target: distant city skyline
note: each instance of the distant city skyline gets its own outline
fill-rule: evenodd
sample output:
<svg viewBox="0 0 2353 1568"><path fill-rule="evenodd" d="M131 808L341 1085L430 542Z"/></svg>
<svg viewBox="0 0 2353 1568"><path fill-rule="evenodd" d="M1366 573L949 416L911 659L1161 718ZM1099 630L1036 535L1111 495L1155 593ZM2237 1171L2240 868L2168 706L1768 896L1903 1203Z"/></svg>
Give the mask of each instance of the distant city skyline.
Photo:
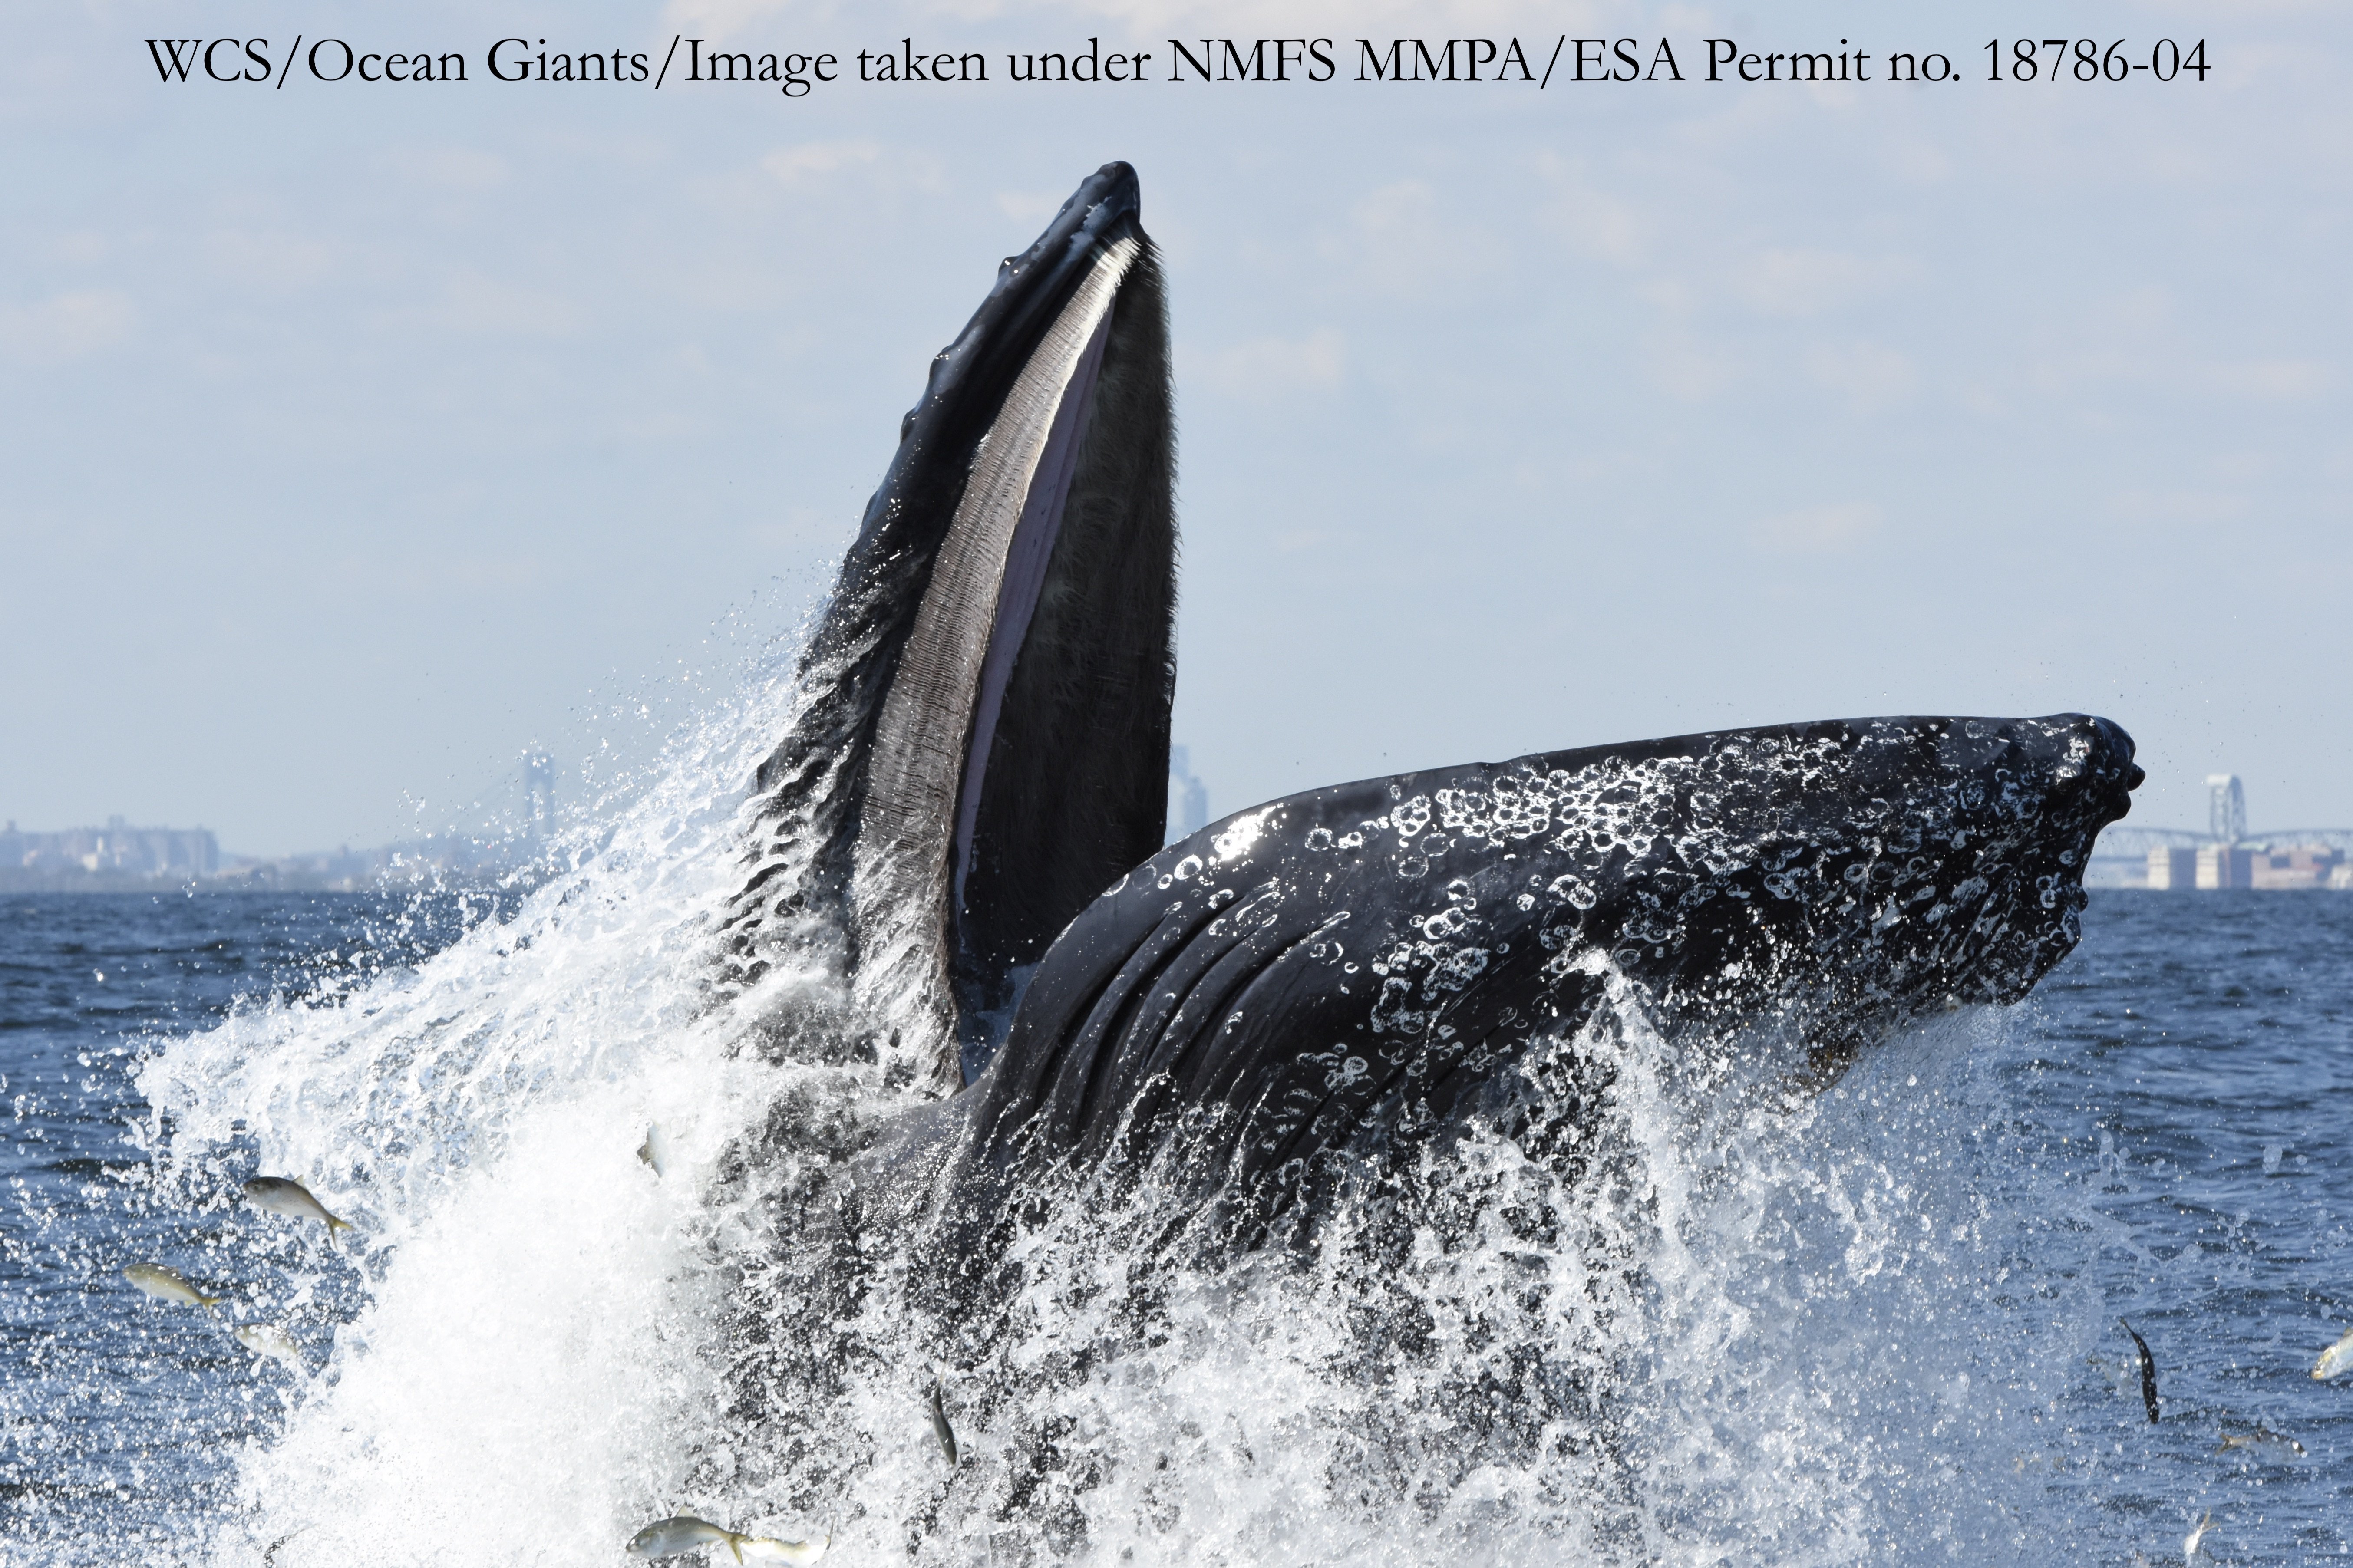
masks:
<svg viewBox="0 0 2353 1568"><path fill-rule="evenodd" d="M103 826L26 831L11 819L0 832L0 893L31 891L108 891L143 887L197 888L215 890L307 889L353 891L391 883L500 880L533 866L543 847L542 837L528 827L508 834L450 833L383 845L257 855L223 852L212 830L133 825L116 816Z"/></svg>
<svg viewBox="0 0 2353 1568"><path fill-rule="evenodd" d="M675 734L725 722L828 584L934 356L1084 173L1114 156L1135 163L1167 279L1181 448L1176 728L1224 811L1348 778L1695 731L1867 713L2107 713L2136 736L2148 774L2133 821L2195 826L2210 773L2238 773L2265 820L2353 821L2353 743L2339 675L2353 665L2353 308L2341 281L2353 240L2353 13L2316 6L2104 8L2103 36L2202 35L2211 71L2161 83L1396 85L902 88L847 81L803 99L471 83L401 89L160 84L143 45L168 12L133 5L26 9L0 60L0 165L12 220L0 253L0 553L18 591L0 626L0 813L33 823L202 821L248 852L400 840L470 812L533 742L624 790ZM1202 0L802 11L744 0L551 10L551 47L639 48L671 33L854 49L866 32L1001 51L1213 34L1741 34L1760 47L1934 48L1974 59L1989 34L2050 30L2033 7L1794 4L1746 18L1646 3L1252 5ZM401 10L404 37L479 53L479 9L428 0ZM237 26L271 37L324 26L316 6L254 0Z"/></svg>
<svg viewBox="0 0 2353 1568"><path fill-rule="evenodd" d="M154 845L174 835L192 836L204 841L200 865L208 875L222 858L214 832L201 825L187 828L132 826L121 814L110 814L104 826L22 831L12 817L0 831L0 872L17 866L78 863L87 856L106 854L104 841L112 840L117 862L125 852L140 854L146 873L162 874L197 855L196 850L156 849ZM558 769L554 756L536 746L522 754L512 809L501 811L492 792L488 812L478 812L474 832L451 827L443 837L481 841L543 842L558 829ZM1180 743L1170 746L1166 835L1171 841L1190 835L1209 822L1209 795L1206 783L1191 772L1188 747ZM299 859L326 862L379 854L372 848L354 852L347 840L330 849L315 846L266 856L229 850L227 860Z"/></svg>
<svg viewBox="0 0 2353 1568"><path fill-rule="evenodd" d="M353 849L349 842L267 854L218 849L215 834L200 825L189 828L132 826L119 814L111 814L103 827L82 824L69 828L24 829L11 817L0 830L0 870L23 862L37 839L45 841L41 853L77 858L98 851L92 838L142 839L155 869L180 863L181 850L160 851L153 846L168 836L197 835L213 846L207 854L221 861L330 860L386 855L402 845ZM2102 858L2141 859L2146 852L2139 845L2119 853L2113 845L2150 835L2231 843L2285 843L2298 833L2338 836L2353 843L2353 823L2284 825L2258 829L2250 827L2243 782L2237 774L2207 775L2208 821L2203 828L2145 821L2137 815L2111 826L2102 834ZM493 797L470 831L452 826L436 837L475 843L535 843L547 837L557 825L556 767L551 754L535 748L524 755L512 807L501 810ZM1193 772L1188 744L1171 744L1166 837L1173 843L1216 820L1207 783ZM1219 816L1247 807L1227 807Z"/></svg>

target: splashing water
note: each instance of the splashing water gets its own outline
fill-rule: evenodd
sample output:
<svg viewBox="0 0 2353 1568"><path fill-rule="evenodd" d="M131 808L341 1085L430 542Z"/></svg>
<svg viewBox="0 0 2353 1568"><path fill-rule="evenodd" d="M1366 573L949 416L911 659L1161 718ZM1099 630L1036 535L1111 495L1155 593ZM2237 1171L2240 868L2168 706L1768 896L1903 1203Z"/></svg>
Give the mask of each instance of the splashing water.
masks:
<svg viewBox="0 0 2353 1568"><path fill-rule="evenodd" d="M759 1021L837 983L820 955L734 996L712 984L712 919L741 879L740 786L791 711L790 683L773 680L710 719L574 868L422 963L359 979L340 994L242 1007L212 1031L174 1040L141 1070L153 1174L139 1201L217 1214L219 1270L294 1330L308 1361L277 1426L239 1458L236 1508L183 1551L221 1564L606 1561L645 1521L686 1511L762 1534L832 1536L839 1560L989 1563L2046 1561L2103 1539L2083 1490L2108 1459L2081 1370L2105 1315L2085 1264L2115 1233L2070 1179L2034 1173L2032 1141L2006 1110L2007 1018L1964 1013L1888 1043L1820 1095L1789 1088L1803 1042L1662 1043L1631 996L1520 1064L1512 1109L1392 1181L1358 1183L1314 1232L1240 1258L1220 1258L1145 1174L1128 1203L1039 1202L1011 1247L1019 1287L964 1322L933 1314L906 1237L800 1230L808 1174L907 1106L869 1052L779 1049ZM299 1176L359 1230L341 1242L234 1207L235 1182L256 1172ZM937 1378L964 1456L953 1471L933 1440L927 1404ZM636 1152L659 1127L659 1173Z"/></svg>
<svg viewBox="0 0 2353 1568"><path fill-rule="evenodd" d="M748 748L772 731L782 699L773 685L705 729L579 868L541 889L510 923L486 922L414 971L382 977L329 1005L247 1010L210 1033L174 1043L140 1077L159 1120L162 1179L207 1199L226 1151L251 1149L254 1169L299 1175L355 1225L364 1305L335 1332L332 1360L288 1415L282 1434L245 1465L239 1491L250 1515L216 1543L225 1563L282 1541L277 1562L406 1562L452 1551L468 1559L573 1562L607 1554L685 1484L684 1456L702 1448L725 1399L714 1329L727 1285L723 1259L753 1243L744 1215L700 1202L714 1162L778 1092L778 1072L731 1052L730 1014L709 1006L705 928L738 849L734 817ZM635 1152L659 1126L668 1170L659 1177Z"/></svg>

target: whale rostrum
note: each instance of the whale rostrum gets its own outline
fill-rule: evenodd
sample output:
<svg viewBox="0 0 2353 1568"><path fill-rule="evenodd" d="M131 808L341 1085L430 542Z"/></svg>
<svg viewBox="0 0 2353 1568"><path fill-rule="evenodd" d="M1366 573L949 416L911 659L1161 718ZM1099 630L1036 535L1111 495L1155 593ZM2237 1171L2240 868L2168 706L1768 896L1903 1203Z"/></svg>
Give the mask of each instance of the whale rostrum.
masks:
<svg viewBox="0 0 2353 1568"><path fill-rule="evenodd" d="M1249 1231L1314 1206L1351 1168L1435 1152L1468 1120L1517 1115L1512 1079L1535 1042L1574 1036L1607 1004L1634 1005L1666 1039L1776 1029L1804 1040L1803 1078L1823 1082L1877 1035L1954 1005L2017 1002L2075 944L2091 843L2142 780L2128 736L2102 718L1874 718L1765 727L1538 754L1340 784L1255 806L1162 848L1175 606L1172 408L1159 262L1140 226L1134 174L1116 163L1091 176L939 358L801 661L801 710L756 778L748 875L722 927L729 977L749 986L785 952L838 953L849 1020L935 1100L880 1135L860 1185L965 1238L989 1232L1046 1171L1155 1172L1196 1183Z"/></svg>

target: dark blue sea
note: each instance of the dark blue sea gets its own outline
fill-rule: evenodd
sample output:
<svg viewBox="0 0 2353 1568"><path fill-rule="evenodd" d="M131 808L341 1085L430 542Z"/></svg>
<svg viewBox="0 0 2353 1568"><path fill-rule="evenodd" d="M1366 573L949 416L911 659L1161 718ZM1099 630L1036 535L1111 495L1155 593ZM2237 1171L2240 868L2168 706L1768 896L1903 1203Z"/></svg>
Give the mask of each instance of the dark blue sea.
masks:
<svg viewBox="0 0 2353 1568"><path fill-rule="evenodd" d="M2327 894L2095 892L2080 947L2020 1009L1957 1018L1886 1045L1815 1104L1717 1114L1680 1101L1666 1072L1624 1114L1644 1173L1617 1245L1642 1252L1624 1306L1590 1322L1622 1391L1613 1458L1566 1441L1521 1463L1447 1464L1447 1418L1391 1383L1370 1411L1312 1297L1176 1303L1166 1342L1108 1365L1075 1399L1068 1443L1101 1452L1082 1532L1034 1537L1006 1507L962 1522L919 1421L881 1392L839 1412L868 1456L851 1495L811 1500L786 1458L731 1448L717 1378L744 1241L697 1185L778 1086L700 1034L691 964L712 879L687 871L716 832L654 811L609 864L533 895L34 895L0 897L0 1554L12 1563L614 1563L635 1524L689 1504L812 1534L834 1517L837 1561L1870 1563L2177 1563L2201 1517L2212 1562L2285 1563L2343 1556L2353 1522L2353 1377L2316 1382L2314 1362L2353 1321L2353 899ZM299 1175L358 1228L352 1240L242 1204L237 1184L255 1173ZM121 1270L158 1261L230 1298L217 1313L148 1300ZM1375 1432L1413 1478L1378 1496L1350 1482ZM238 1322L279 1326L299 1349L300 1370L254 1355L229 1334ZM2153 1352L2162 1420L2148 1422L2126 1320ZM1430 1291L1475 1317L1483 1277L1457 1268ZM1186 1475L1144 1483L1122 1457L1152 1442ZM674 1147L659 1180L634 1155L650 1125Z"/></svg>

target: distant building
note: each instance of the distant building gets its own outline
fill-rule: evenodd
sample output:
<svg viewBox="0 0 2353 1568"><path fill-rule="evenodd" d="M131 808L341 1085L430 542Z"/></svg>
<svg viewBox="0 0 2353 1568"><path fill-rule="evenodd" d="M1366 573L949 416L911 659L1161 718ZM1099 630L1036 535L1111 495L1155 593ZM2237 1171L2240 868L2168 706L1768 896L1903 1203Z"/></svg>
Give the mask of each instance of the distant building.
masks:
<svg viewBox="0 0 2353 1568"><path fill-rule="evenodd" d="M2251 851L2248 855L2248 879L2245 885L2257 889L2280 890L2318 889L2344 886L2336 874L2347 865L2345 852L2325 846L2295 846L2280 849Z"/></svg>
<svg viewBox="0 0 2353 1568"><path fill-rule="evenodd" d="M2146 887L2158 890L2189 890L2197 888L2198 851L2191 847L2157 846L2147 851Z"/></svg>
<svg viewBox="0 0 2353 1568"><path fill-rule="evenodd" d="M1209 819L1208 793L1202 782L1191 773L1187 746L1171 746L1170 761L1167 832L1169 843L1187 837L1207 826Z"/></svg>
<svg viewBox="0 0 2353 1568"><path fill-rule="evenodd" d="M228 889L355 891L399 885L517 885L517 878L529 881L528 838L491 838L454 833L359 849L349 847L273 857L232 857L212 885Z"/></svg>
<svg viewBox="0 0 2353 1568"><path fill-rule="evenodd" d="M77 879L191 880L214 875L219 868L219 853L215 833L203 827L185 829L130 826L122 816L114 816L101 827L80 827L53 832L21 831L12 819L0 833L0 885L43 885Z"/></svg>
<svg viewBox="0 0 2353 1568"><path fill-rule="evenodd" d="M2199 847L2195 851L2195 886L2201 890L2225 890L2252 887L2252 852L2234 843L2213 843Z"/></svg>

